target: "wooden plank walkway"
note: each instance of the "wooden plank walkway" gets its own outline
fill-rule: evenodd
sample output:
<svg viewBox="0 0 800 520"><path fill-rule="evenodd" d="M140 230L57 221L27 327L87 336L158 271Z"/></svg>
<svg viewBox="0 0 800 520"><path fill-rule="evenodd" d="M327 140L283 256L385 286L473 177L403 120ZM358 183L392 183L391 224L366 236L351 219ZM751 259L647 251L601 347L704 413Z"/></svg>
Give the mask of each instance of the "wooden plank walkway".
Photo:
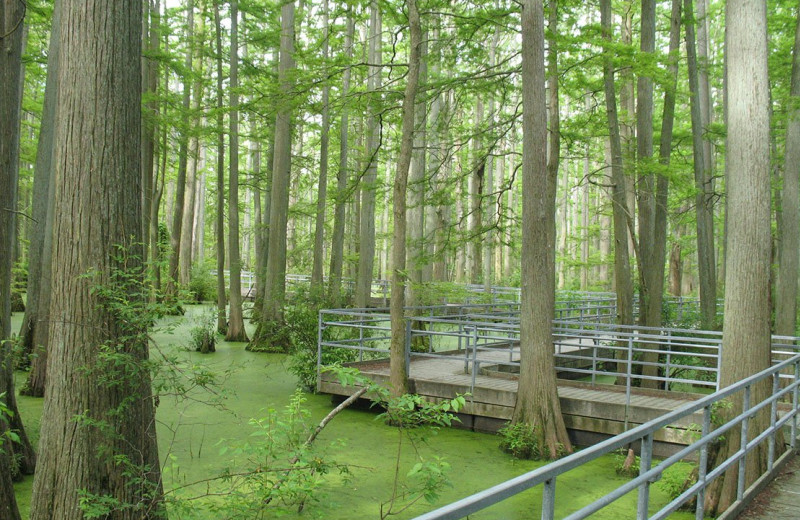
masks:
<svg viewBox="0 0 800 520"><path fill-rule="evenodd" d="M565 421L578 445L592 444L602 439L661 416L698 397L691 394L638 390L631 394L629 403L624 388L620 387L563 380L559 380L558 391ZM465 358L462 354L436 357L413 356L410 365L409 381L410 391L433 401L453 398L458 394L470 394L467 404L460 415L464 427L481 431L495 431L511 419L516 401L518 382L511 377L495 377L479 373L475 375L475 387L472 387L473 374L465 372ZM699 415L690 417L656 434L656 439L661 445L659 451L661 455L670 453L691 439L686 430L703 421ZM351 363L374 382L388 384L389 378L388 359ZM355 389L342 387L334 377L323 375L318 385L320 392L343 396L352 394ZM515 352L499 348L496 352L481 352L482 367L492 361L507 361Z"/></svg>
<svg viewBox="0 0 800 520"><path fill-rule="evenodd" d="M738 520L795 520L800 518L800 458L796 457L785 466L782 471L753 501L738 518Z"/></svg>

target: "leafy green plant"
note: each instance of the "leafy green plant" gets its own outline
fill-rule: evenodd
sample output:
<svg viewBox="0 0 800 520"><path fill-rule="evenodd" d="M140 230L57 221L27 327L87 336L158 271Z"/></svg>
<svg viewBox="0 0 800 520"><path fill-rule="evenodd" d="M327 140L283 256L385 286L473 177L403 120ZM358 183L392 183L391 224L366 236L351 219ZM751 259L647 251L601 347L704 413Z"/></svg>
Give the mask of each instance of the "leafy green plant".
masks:
<svg viewBox="0 0 800 520"><path fill-rule="evenodd" d="M614 463L614 467L617 474L621 476L634 477L638 475L640 470L640 456L635 456L632 449L622 449L615 454Z"/></svg>
<svg viewBox="0 0 800 520"><path fill-rule="evenodd" d="M192 266L191 278L188 287L188 292L190 297L194 302L199 303L210 301L215 301L217 297L216 277L211 274L211 267L204 263L197 263Z"/></svg>
<svg viewBox="0 0 800 520"><path fill-rule="evenodd" d="M540 443L539 426L526 423L508 423L497 432L501 437L500 448L514 457L520 459L539 460L546 457L544 448ZM560 457L564 453L559 453Z"/></svg>
<svg viewBox="0 0 800 520"><path fill-rule="evenodd" d="M199 316L195 318L195 326L190 331L190 343L196 352L207 353L214 352L217 338L216 323L216 311L212 308L208 308Z"/></svg>

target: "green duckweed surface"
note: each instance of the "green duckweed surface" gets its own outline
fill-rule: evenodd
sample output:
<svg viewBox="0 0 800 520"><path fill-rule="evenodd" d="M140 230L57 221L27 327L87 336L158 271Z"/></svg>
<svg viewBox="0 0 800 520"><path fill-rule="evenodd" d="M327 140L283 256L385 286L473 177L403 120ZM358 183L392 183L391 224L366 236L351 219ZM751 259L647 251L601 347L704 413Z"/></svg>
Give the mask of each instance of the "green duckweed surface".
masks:
<svg viewBox="0 0 800 520"><path fill-rule="evenodd" d="M203 355L188 351L186 347L193 318L202 312L202 306L192 306L184 319L170 319L176 325L172 333L156 332L153 337L163 353L180 356L195 365L208 368L224 379L222 396L192 390L189 399L163 395L157 411L160 455L165 462L164 485L168 493L191 500L176 518L218 519L223 516L208 511L207 504L214 499L203 495L224 491L224 484L205 482L227 470L234 472L252 469L245 460L237 460L229 451L222 455L222 448L253 438L249 419L264 417L270 409L283 410L295 392L296 380L288 371L289 358L283 355L256 354L245 351L243 343L218 343L216 353ZM335 471L325 474L315 502L307 504L302 514L278 504L263 517L344 519L380 518L380 507L391 495L397 463L399 431L376 420L376 411L347 409L327 426L315 443L318 447L328 446L325 458L350 467L350 478L343 478ZM443 505L539 467L543 463L515 460L499 450L497 436L454 429L443 429L414 446L403 440L399 473L402 479L415 463L415 450L425 461L439 455L451 465L449 476L453 486L444 490L436 505ZM626 482L614 472L615 457L606 457L559 478L557 486L557 517L562 517ZM538 517L542 490L531 490L470 517L474 519L525 519ZM19 397L21 412L33 439L37 440L42 404L40 399ZM612 519L634 518L636 496L634 492L592 517ZM306 408L312 413L308 423L317 424L332 408L330 397L304 393ZM17 485L17 498L24 517L29 513L32 477ZM433 507L422 500L393 518L411 518ZM655 507L668 501L665 491L656 484L651 491ZM14 327L18 328L22 317L14 315ZM688 514L679 513L672 518L693 518ZM18 374L18 387L25 374Z"/></svg>

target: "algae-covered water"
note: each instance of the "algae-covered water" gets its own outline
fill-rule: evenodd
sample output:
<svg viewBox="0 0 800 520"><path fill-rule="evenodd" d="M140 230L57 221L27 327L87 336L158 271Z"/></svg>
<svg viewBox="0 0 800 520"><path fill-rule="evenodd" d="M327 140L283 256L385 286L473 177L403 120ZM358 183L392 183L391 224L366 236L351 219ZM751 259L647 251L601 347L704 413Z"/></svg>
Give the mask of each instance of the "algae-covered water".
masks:
<svg viewBox="0 0 800 520"><path fill-rule="evenodd" d="M154 338L164 354L177 356L197 366L209 369L224 380L222 396L191 390L190 399L162 396L157 411L160 456L165 461L164 488L173 495L187 498L186 507L175 518L225 518L221 513L208 511L207 504L215 499L202 496L225 489L223 484L203 482L228 470L232 473L253 469L244 463L244 456L226 448L255 437L249 419L264 417L269 409L284 410L295 391L296 379L288 371L289 358L284 355L256 354L245 351L243 343L218 343L216 353L205 355L187 351L188 331L204 307L191 306L185 318L169 320L176 325L172 332L155 332ZM450 466L449 476L452 486L444 489L436 505L443 505L536 468L543 463L515 460L498 449L498 436L445 428L413 447L404 439L399 472L397 462L399 431L376 420L376 411L348 409L337 416L322 432L316 442L317 446L336 446L326 449L326 460L348 465L349 478L342 478L336 470L322 476L322 484L315 496L318 500L308 503L302 513L276 504L264 517L345 519L380 518L380 505L390 498L396 472L402 480L417 460L415 450L425 461L441 456ZM559 478L557 485L557 517L562 517L625 482L616 474L614 457L606 457ZM540 516L541 490L532 490L469 517L475 519L526 519ZM33 439L37 439L42 400L19 397L20 411ZM597 514L593 518L621 519L634 517L636 497L634 492ZM333 408L329 396L305 394L305 406L312 413L308 423L316 424ZM17 497L24 518L29 510L32 477L17 485ZM427 502L421 500L394 518L411 518L433 508ZM666 492L657 484L650 489L654 507L667 502ZM21 315L14 315L14 327L18 329ZM690 514L676 514L672 518L692 518ZM24 374L18 374L18 388Z"/></svg>

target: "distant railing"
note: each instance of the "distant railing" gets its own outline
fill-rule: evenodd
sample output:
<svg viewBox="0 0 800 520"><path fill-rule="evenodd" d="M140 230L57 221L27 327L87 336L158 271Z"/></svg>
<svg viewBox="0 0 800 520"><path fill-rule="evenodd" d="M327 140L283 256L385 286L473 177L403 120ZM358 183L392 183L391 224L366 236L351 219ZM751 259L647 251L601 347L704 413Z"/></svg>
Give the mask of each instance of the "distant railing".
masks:
<svg viewBox="0 0 800 520"><path fill-rule="evenodd" d="M420 516L415 520L450 520L463 518L532 488L542 486L543 497L540 516L544 520L555 519L557 497L555 491L558 480L572 470L604 456L633 445L640 446L640 466L639 475L580 509L570 511L564 518L571 520L587 518L634 490L638 493L636 519L664 519L695 498L695 517L700 520L704 517L704 498L708 486L728 469L738 466L736 503L719 518L735 518L744 506L778 471L794 454L797 448L800 374L800 355L795 355L766 370L642 425L542 467ZM698 472L696 481L654 514L650 513L650 485L662 478L667 468L684 459L698 460ZM697 438L686 447L657 464L653 460L654 437L657 432L697 412L702 412L703 420L697 431ZM756 448L765 443L767 447L767 467L754 484L746 488L745 473L746 461ZM714 468L709 467L709 447L723 435L740 448ZM714 405L735 398L743 403L741 413L718 427L712 423ZM759 412L769 414L769 427L755 436L750 433L750 421ZM771 381L772 395L760 402L753 402L753 386L763 381ZM789 437L789 450L778 443L782 429ZM779 410L780 402L792 404L788 410Z"/></svg>

